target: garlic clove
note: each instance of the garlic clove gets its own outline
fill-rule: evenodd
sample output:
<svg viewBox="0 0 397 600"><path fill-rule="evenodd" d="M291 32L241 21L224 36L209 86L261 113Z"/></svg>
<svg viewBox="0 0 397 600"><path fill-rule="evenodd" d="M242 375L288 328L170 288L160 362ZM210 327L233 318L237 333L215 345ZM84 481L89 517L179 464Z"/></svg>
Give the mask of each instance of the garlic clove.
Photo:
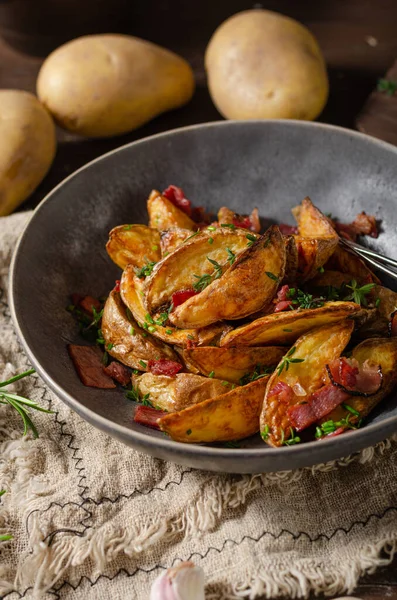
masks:
<svg viewBox="0 0 397 600"><path fill-rule="evenodd" d="M150 600L205 600L204 591L204 573L201 567L197 567L191 562L184 562L177 566L169 569L164 573L157 577L153 584L151 589Z"/></svg>

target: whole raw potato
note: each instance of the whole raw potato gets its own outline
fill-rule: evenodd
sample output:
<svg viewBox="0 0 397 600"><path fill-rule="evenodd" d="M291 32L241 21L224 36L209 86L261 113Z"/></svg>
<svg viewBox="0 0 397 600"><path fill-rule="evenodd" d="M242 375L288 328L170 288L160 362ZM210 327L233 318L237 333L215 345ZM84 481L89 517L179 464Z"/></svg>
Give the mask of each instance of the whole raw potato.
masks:
<svg viewBox="0 0 397 600"><path fill-rule="evenodd" d="M205 59L209 88L212 99L220 113L225 117L231 119L261 119L284 118L312 120L322 111L328 97L328 82L324 60L315 38L304 26L290 18L267 10L255 9L236 14L220 25L213 35L207 47Z"/></svg>
<svg viewBox="0 0 397 600"><path fill-rule="evenodd" d="M122 134L141 126L161 113L182 106L190 100L194 91L194 79L192 69L186 61L174 53L152 43L131 36L106 34L85 36L67 43L56 50L46 59L40 71L37 84L37 92L40 99L61 126L78 134L93 137L106 137Z"/></svg>
<svg viewBox="0 0 397 600"><path fill-rule="evenodd" d="M55 126L51 117L35 96L27 92L15 90L0 90L0 216L8 215L31 194L43 179L52 164L56 150L56 141Z"/></svg>

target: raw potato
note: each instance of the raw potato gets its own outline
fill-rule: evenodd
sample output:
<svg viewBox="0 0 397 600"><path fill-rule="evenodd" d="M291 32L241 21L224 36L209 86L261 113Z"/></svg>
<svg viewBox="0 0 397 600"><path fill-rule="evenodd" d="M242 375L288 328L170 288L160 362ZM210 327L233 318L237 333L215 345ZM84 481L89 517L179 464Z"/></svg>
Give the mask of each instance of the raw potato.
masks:
<svg viewBox="0 0 397 600"><path fill-rule="evenodd" d="M293 310L269 314L230 332L221 339L220 346L251 346L279 344L291 344L300 336L314 328L337 322L361 313L361 306L352 302L326 302L321 308Z"/></svg>
<svg viewBox="0 0 397 600"><path fill-rule="evenodd" d="M382 385L378 393L372 396L367 397L357 396L350 396L346 403L361 414L358 418L342 407L339 406L322 420L322 422L332 420L338 421L343 418L349 416L349 421L354 424L359 420L367 416L377 404L387 396L393 390L397 383L397 338L373 338L364 341L354 348L352 355L361 365L367 360L370 365L381 366L382 372Z"/></svg>
<svg viewBox="0 0 397 600"><path fill-rule="evenodd" d="M256 433L259 427L259 417L264 393L269 377L265 377L242 387L237 387L229 392L214 398L209 399L181 411L167 415L158 420L161 430L169 434L172 439L176 441L192 443L231 441L245 438Z"/></svg>
<svg viewBox="0 0 397 600"><path fill-rule="evenodd" d="M252 314L261 309L269 303L275 295L278 287L284 276L286 260L286 255L284 239L277 226L271 226L265 234L238 256L230 268L218 279L213 280L202 292L184 302L170 313L170 321L178 327L203 327L215 322L225 319L236 320Z"/></svg>
<svg viewBox="0 0 397 600"><path fill-rule="evenodd" d="M142 396L149 394L150 396L149 401L157 408L170 412L176 412L203 401L223 394L231 389L230 384L226 386L218 379L211 379L199 375L188 373L179 373L174 377L144 373L145 374L133 378L133 384L137 386L138 390Z"/></svg>
<svg viewBox="0 0 397 600"><path fill-rule="evenodd" d="M8 215L25 200L30 196L46 175L54 159L56 150L56 139L55 126L49 114L36 97L27 92L14 90L0 90L0 137L1 143L0 166L0 216Z"/></svg>
<svg viewBox="0 0 397 600"><path fill-rule="evenodd" d="M281 446L284 439L288 440L293 430L287 412L289 407L303 401L323 385L323 379L326 373L326 365L335 359L339 358L350 339L353 328L353 322L346 320L342 322L313 330L299 338L295 345L295 349L291 355L292 360L300 359L304 362L290 363L288 370L284 367L279 376L278 367L268 382L260 418L260 431L268 433L265 440L271 446ZM268 395L279 382L284 382L293 388L298 382L306 394L297 396L294 392L292 400L287 403L280 401L278 395Z"/></svg>
<svg viewBox="0 0 397 600"><path fill-rule="evenodd" d="M160 240L160 234L156 229L152 229L144 225L127 225L118 226L112 229L109 235L109 239L106 245L106 249L111 259L123 270L129 263L139 268L149 262L157 262L161 259Z"/></svg>
<svg viewBox="0 0 397 600"><path fill-rule="evenodd" d="M162 231L172 228L170 227L176 227L193 231L197 229L197 225L190 218L187 214L177 207L169 200L160 194L157 190L153 190L150 195L147 202L147 207L149 215L149 227Z"/></svg>
<svg viewBox="0 0 397 600"><path fill-rule="evenodd" d="M233 348L201 347L183 350L183 359L187 365L197 368L202 374L207 376L213 372L213 377L235 383L239 383L240 379L245 375L252 372L258 367L262 368L272 366L277 364L285 353L285 347L237 347Z"/></svg>
<svg viewBox="0 0 397 600"><path fill-rule="evenodd" d="M230 267L227 260L228 256L226 248L228 248L236 254L246 249L248 241L246 236L248 232L242 229L237 229L233 231L228 228L220 228L213 231L203 231L186 241L173 252L156 265L151 276L145 280L144 289L144 302L148 312L152 313L162 306L171 301L172 294L182 289L191 289L197 280L193 275L214 274L214 265L207 259L208 257L222 265L224 270ZM208 242L212 238L212 244Z"/></svg>
<svg viewBox="0 0 397 600"><path fill-rule="evenodd" d="M241 12L231 17L219 26L213 35L206 50L205 63L211 97L219 112L228 119L271 119L284 118L313 120L320 114L326 102L328 94L328 83L325 65L320 49L314 37L302 24L280 14L265 10L258 9Z"/></svg>
<svg viewBox="0 0 397 600"><path fill-rule="evenodd" d="M170 346L163 344L149 335L139 327L135 320L127 316L126 309L120 297L119 293L112 291L106 301L103 314L101 327L107 352L113 357L129 367L143 371L147 370L140 361L166 359L178 361L178 358Z"/></svg>
<svg viewBox="0 0 397 600"><path fill-rule="evenodd" d="M200 345L207 345L211 343L215 343L222 335L231 330L231 327L225 324L215 324L205 328L199 329L177 329L171 324L163 325L154 324L155 330L152 335L167 343L183 347L190 343L194 343ZM143 303L142 292L143 281L136 277L134 267L130 265L124 270L120 284L120 290L123 301L139 324L147 323L147 311ZM154 315L153 320L158 320L160 314Z"/></svg>
<svg viewBox="0 0 397 600"><path fill-rule="evenodd" d="M37 84L37 92L40 99L62 127L78 134L93 137L107 137L125 133L141 126L163 112L182 106L190 100L194 91L194 76L191 68L185 60L172 52L150 42L132 36L107 34L80 37L61 46L46 59L40 71Z"/></svg>

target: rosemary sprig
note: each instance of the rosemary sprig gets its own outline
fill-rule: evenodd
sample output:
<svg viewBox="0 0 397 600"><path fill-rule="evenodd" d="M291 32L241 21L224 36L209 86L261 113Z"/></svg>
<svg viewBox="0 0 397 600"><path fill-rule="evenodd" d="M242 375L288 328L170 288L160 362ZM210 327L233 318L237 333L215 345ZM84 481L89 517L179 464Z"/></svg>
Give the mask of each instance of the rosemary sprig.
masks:
<svg viewBox="0 0 397 600"><path fill-rule="evenodd" d="M29 429L32 431L34 439L39 437L38 432L33 422L30 417L29 409L33 409L47 413L52 413L54 412L43 408L35 402L31 400L5 390L0 390L0 404L7 404L13 407L21 417L24 425L24 430L23 435L26 435ZM31 369L0 383L0 388L2 388L34 373L35 373L35 369Z"/></svg>

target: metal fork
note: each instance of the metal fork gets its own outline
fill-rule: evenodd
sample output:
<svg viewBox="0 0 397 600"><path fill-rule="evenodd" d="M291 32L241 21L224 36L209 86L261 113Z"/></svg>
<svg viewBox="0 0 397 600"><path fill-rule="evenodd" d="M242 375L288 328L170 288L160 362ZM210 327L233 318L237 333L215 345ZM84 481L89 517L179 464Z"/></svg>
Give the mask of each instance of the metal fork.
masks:
<svg viewBox="0 0 397 600"><path fill-rule="evenodd" d="M350 240L344 238L340 238L340 243L354 252L368 263L384 273L397 280L397 260L386 257L370 249ZM393 268L388 267L381 263L385 263Z"/></svg>

